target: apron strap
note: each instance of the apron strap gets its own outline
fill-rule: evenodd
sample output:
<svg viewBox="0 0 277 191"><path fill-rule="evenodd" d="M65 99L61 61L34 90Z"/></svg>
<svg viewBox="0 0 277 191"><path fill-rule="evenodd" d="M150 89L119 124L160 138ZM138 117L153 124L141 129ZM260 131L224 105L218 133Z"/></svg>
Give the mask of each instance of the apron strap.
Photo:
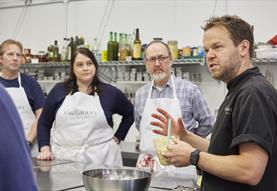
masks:
<svg viewBox="0 0 277 191"><path fill-rule="evenodd" d="M18 74L18 79L19 87L22 87L21 82L21 75L19 71Z"/></svg>
<svg viewBox="0 0 277 191"><path fill-rule="evenodd" d="M151 97L151 95L154 83L154 79L151 83L150 89L147 97L149 100Z"/></svg>
<svg viewBox="0 0 277 191"><path fill-rule="evenodd" d="M173 97L176 98L177 98L177 95L175 86L175 82L173 76L174 75L171 75L171 79L173 90Z"/></svg>

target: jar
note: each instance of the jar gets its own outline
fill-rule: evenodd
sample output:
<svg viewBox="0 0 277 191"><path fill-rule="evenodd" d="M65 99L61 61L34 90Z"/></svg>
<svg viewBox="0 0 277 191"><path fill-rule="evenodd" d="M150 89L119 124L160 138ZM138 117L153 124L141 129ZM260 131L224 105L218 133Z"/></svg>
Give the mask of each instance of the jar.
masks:
<svg viewBox="0 0 277 191"><path fill-rule="evenodd" d="M167 43L170 49L171 55L173 60L174 59L178 59L178 53L179 55L178 50L178 42L175 40L169 40L171 41L167 41L169 42Z"/></svg>
<svg viewBox="0 0 277 191"><path fill-rule="evenodd" d="M101 50L101 61L103 62L107 62L108 60L107 50L103 50L102 52Z"/></svg>
<svg viewBox="0 0 277 191"><path fill-rule="evenodd" d="M197 57L198 55L198 47L192 47L192 55L193 57Z"/></svg>
<svg viewBox="0 0 277 191"><path fill-rule="evenodd" d="M184 47L182 52L184 57L191 56L191 51L192 53L191 47L187 46L185 47Z"/></svg>
<svg viewBox="0 0 277 191"><path fill-rule="evenodd" d="M39 50L38 55L39 62L46 62L47 61L46 57L46 53L44 51L40 51Z"/></svg>

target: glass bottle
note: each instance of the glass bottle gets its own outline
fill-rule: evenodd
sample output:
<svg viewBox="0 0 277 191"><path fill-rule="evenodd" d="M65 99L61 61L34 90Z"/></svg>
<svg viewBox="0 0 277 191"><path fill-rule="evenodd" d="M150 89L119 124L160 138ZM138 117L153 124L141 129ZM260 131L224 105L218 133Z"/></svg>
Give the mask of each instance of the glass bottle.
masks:
<svg viewBox="0 0 277 191"><path fill-rule="evenodd" d="M98 48L97 42L97 38L94 38L93 41L92 47L92 51L94 54L97 60L100 61L101 59L101 55Z"/></svg>
<svg viewBox="0 0 277 191"><path fill-rule="evenodd" d="M107 50L108 58L107 56L108 61L113 61L114 60L114 56L112 55L114 55L113 46L113 32L110 32L110 38L107 45Z"/></svg>
<svg viewBox="0 0 277 191"><path fill-rule="evenodd" d="M61 61L68 61L68 47L67 49L68 45L68 40L65 36L63 39L63 41L61 53Z"/></svg>
<svg viewBox="0 0 277 191"><path fill-rule="evenodd" d="M80 36L79 40L78 38L77 48L85 47L85 42L84 37Z"/></svg>
<svg viewBox="0 0 277 191"><path fill-rule="evenodd" d="M114 59L112 60L118 61L118 57L119 43L117 38L117 34L115 31L114 35L113 48L113 53Z"/></svg>
<svg viewBox="0 0 277 191"><path fill-rule="evenodd" d="M126 61L132 61L132 53L133 55L132 51L133 41L132 42L131 34L126 35L128 34L125 35L126 44L127 54L129 56L126 56Z"/></svg>
<svg viewBox="0 0 277 191"><path fill-rule="evenodd" d="M124 36L125 34L120 33L119 46L119 61L126 61L127 51L125 41L124 39L126 37Z"/></svg>
<svg viewBox="0 0 277 191"><path fill-rule="evenodd" d="M60 59L59 54L59 50L58 41L56 40L54 41L53 52L53 60L55 61L59 61Z"/></svg>
<svg viewBox="0 0 277 191"><path fill-rule="evenodd" d="M133 54L132 56L133 60L140 60L141 58L141 42L139 38L139 30L137 27L136 31L136 35L135 39L133 43Z"/></svg>
<svg viewBox="0 0 277 191"><path fill-rule="evenodd" d="M125 33L124 36L124 43L126 48L127 56L125 57L131 56L131 47L129 42L127 33Z"/></svg>
<svg viewBox="0 0 277 191"><path fill-rule="evenodd" d="M98 50L97 42L97 38L94 38L93 41L92 46L92 50L94 53L97 49Z"/></svg>
<svg viewBox="0 0 277 191"><path fill-rule="evenodd" d="M70 61L73 57L74 49L73 51L74 39L72 36L70 39L70 41L68 45L68 58Z"/></svg>

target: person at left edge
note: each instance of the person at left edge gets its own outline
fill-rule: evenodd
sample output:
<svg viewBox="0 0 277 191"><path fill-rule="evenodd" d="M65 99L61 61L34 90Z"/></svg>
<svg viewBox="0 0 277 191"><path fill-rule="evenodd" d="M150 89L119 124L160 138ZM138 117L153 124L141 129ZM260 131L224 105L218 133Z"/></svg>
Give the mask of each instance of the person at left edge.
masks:
<svg viewBox="0 0 277 191"><path fill-rule="evenodd" d="M37 191L37 187L34 178L32 170L31 161L27 145L25 143L25 139L22 124L20 118L13 102L8 94L0 83L0 112L1 110L0 119L1 124L0 133L0 191Z"/></svg>
<svg viewBox="0 0 277 191"><path fill-rule="evenodd" d="M0 77L0 81L6 89L9 94L14 102L21 118L23 125L26 139L30 146L32 145L32 154L33 156L38 153L38 149L36 144L37 132L37 121L41 113L44 102L44 95L42 90L40 86L36 80L29 76L20 72L20 68L23 58L22 54L23 50L22 44L18 41L12 39L8 39L0 45L0 62L2 66L2 69Z"/></svg>
<svg viewBox="0 0 277 191"><path fill-rule="evenodd" d="M70 77L66 82L57 84L48 94L45 105L38 124L38 141L40 152L37 158L41 160L51 160L54 158L59 159L70 160L84 163L88 163L99 166L122 166L122 159L120 149L117 143L124 139L134 120L133 111L133 106L122 92L118 89L106 83L100 81L97 74L98 68L98 64L96 59L92 52L86 48L78 48L74 54L70 67ZM122 115L122 120L115 134L112 128L113 126L112 115L116 113ZM50 130L51 132L51 142L50 139Z"/></svg>

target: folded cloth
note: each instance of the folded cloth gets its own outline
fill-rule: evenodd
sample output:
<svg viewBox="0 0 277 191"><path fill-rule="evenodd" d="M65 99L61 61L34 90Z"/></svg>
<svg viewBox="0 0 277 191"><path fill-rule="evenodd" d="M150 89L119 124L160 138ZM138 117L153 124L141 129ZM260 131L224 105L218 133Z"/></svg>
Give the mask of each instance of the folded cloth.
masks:
<svg viewBox="0 0 277 191"><path fill-rule="evenodd" d="M154 171L154 161L153 156L148 154L142 154L144 153L140 154L136 165L137 168L149 170L152 172Z"/></svg>

